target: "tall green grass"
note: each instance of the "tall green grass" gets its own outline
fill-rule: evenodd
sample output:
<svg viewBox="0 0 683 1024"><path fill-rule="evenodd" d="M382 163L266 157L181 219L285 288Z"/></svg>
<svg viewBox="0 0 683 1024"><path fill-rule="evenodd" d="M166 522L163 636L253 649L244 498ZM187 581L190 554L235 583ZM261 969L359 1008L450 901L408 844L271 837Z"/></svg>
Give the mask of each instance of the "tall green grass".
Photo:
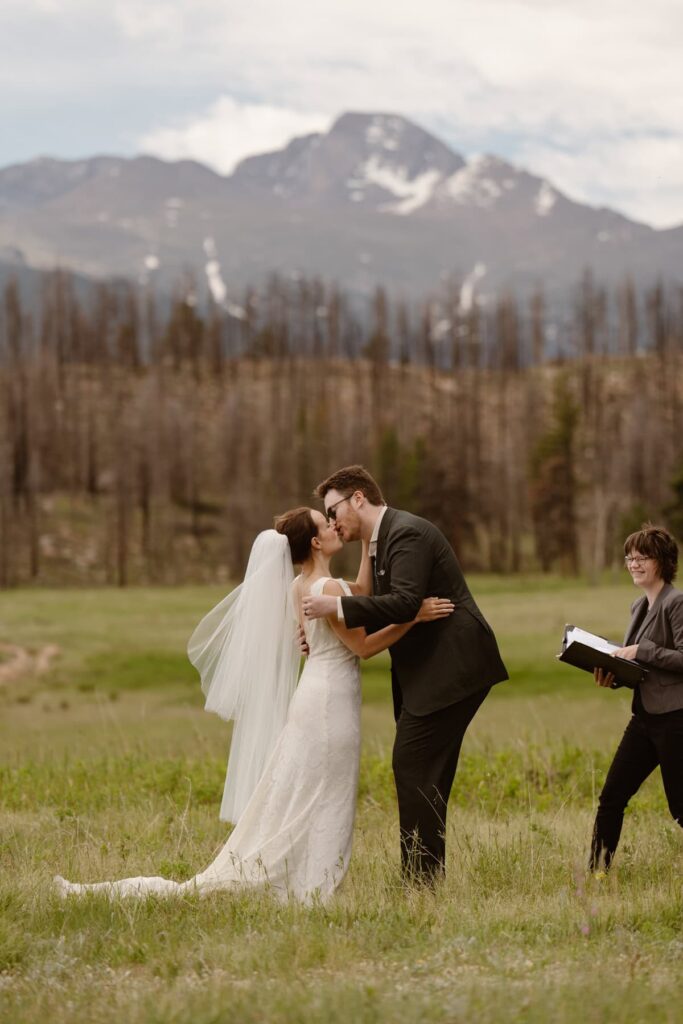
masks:
<svg viewBox="0 0 683 1024"><path fill-rule="evenodd" d="M570 620L619 637L632 593L621 583L590 590L578 582L475 580L483 608L494 624L512 677L489 696L467 737L448 814L447 879L434 894L402 888L398 864L397 819L390 765L392 726L386 658L365 668L364 745L352 863L344 884L329 906L280 905L264 893L235 892L196 897L115 901L99 896L61 902L50 884L55 872L84 882L149 873L184 879L207 866L229 831L217 818L229 738L227 724L203 712L196 679L184 659L184 643L196 620L221 595L204 589L67 592L22 591L0 597L0 641L60 645L62 654L48 676L9 683L0 692L0 1018L3 1022L211 1024L218 1022L483 1022L677 1022L680 1018L683 951L682 836L668 815L658 772L646 783L628 811L615 868L608 878L589 878L584 867L597 794L628 713L628 694L597 691L589 678L555 662L559 629Z"/></svg>

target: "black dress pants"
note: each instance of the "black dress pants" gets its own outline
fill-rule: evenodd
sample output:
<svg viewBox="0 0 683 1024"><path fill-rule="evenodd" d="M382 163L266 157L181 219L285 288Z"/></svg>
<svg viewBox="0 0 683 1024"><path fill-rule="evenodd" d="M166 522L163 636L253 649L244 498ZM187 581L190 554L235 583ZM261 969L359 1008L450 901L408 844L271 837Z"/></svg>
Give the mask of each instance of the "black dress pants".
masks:
<svg viewBox="0 0 683 1024"><path fill-rule="evenodd" d="M602 866L609 867L619 842L625 809L629 801L652 772L659 764L665 792L672 817L683 827L683 709L661 714L650 714L644 710L637 694L635 701L635 711L627 726L608 773L600 798L592 839L590 869L595 870Z"/></svg>
<svg viewBox="0 0 683 1024"><path fill-rule="evenodd" d="M447 805L465 731L491 688L486 688L454 704L424 716L415 716L403 708L398 719L393 754L393 768L398 800L402 867L404 878L409 881L430 883L443 872L445 861L445 834Z"/></svg>

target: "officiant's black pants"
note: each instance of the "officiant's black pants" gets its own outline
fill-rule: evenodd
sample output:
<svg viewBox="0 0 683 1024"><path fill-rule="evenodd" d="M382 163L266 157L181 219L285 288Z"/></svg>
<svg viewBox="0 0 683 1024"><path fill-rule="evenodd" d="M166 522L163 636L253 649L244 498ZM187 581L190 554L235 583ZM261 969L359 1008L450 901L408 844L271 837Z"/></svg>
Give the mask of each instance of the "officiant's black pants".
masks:
<svg viewBox="0 0 683 1024"><path fill-rule="evenodd" d="M594 871L602 866L608 868L618 845L626 806L649 775L659 765L670 812L679 825L683 826L683 709L660 714L651 714L644 710L637 694L634 702L636 709L627 726L612 763L599 799L599 805L594 827L589 868Z"/></svg>
<svg viewBox="0 0 683 1024"><path fill-rule="evenodd" d="M430 883L443 872L445 861L445 833L447 805L465 732L488 692L487 688L454 704L424 716L414 716L403 708L398 719L396 737L393 750L393 768L398 798L402 867L404 878L409 881Z"/></svg>

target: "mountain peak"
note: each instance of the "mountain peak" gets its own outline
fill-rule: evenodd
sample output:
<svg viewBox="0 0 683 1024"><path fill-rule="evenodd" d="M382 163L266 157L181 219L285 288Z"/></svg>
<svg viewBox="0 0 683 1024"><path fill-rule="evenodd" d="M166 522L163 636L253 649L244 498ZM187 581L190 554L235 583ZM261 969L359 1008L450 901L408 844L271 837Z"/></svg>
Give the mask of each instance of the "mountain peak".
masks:
<svg viewBox="0 0 683 1024"><path fill-rule="evenodd" d="M464 157L410 120L390 112L346 112L327 131L296 138L280 150L243 160L227 178L194 161L165 161L147 155L128 159L104 155L69 161L44 158L0 170L0 259L15 265L64 265L92 275L129 275L171 286L184 267L196 267L205 275L216 301L271 272L322 274L366 295L380 281L412 292L429 287L443 276L460 276L470 291L485 277L487 294L501 286L528 289L541 279L556 285L574 281L578 268L586 266L610 280L627 270L635 279L648 280L681 264L682 231L657 234L611 211L596 210L563 196L551 183L493 155Z"/></svg>
<svg viewBox="0 0 683 1024"><path fill-rule="evenodd" d="M294 139L281 151L247 158L237 168L231 180L238 189L306 205L344 206L386 215L433 214L464 207L499 214L502 209L518 209L522 215L545 219L556 214L561 205L571 203L549 183L492 154L479 154L466 159L423 128L408 119L392 112L348 112L339 115L328 131Z"/></svg>
<svg viewBox="0 0 683 1024"><path fill-rule="evenodd" d="M240 163L233 174L233 183L253 190L265 188L273 195L292 200L350 205L388 212L407 213L425 204L438 183L464 166L464 160L434 136L407 119L394 114L347 112L338 117L327 133L315 134L295 139L282 151L249 158Z"/></svg>
<svg viewBox="0 0 683 1024"><path fill-rule="evenodd" d="M341 135L357 139L364 138L367 145L374 148L381 148L391 151L400 149L407 134L420 137L423 141L433 141L442 146L436 138L413 122L399 114L387 113L347 112L340 115L333 123L328 133L329 136Z"/></svg>

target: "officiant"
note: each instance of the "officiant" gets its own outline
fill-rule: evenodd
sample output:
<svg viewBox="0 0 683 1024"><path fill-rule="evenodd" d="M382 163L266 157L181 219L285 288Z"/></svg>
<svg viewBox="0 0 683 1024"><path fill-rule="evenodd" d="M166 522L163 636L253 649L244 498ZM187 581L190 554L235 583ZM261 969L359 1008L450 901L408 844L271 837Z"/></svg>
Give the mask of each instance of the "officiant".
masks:
<svg viewBox="0 0 683 1024"><path fill-rule="evenodd" d="M672 535L663 528L646 523L624 542L625 565L634 582L644 593L631 606L631 620L624 642L625 646L614 653L619 657L637 661L648 669L646 680L636 685L632 702L632 715L614 757L601 793L592 839L590 867L594 872L609 868L620 838L625 808L647 777L659 766L671 816L683 827L683 593L673 586L678 564L678 547ZM595 669L596 684L613 689L618 685L611 673Z"/></svg>

